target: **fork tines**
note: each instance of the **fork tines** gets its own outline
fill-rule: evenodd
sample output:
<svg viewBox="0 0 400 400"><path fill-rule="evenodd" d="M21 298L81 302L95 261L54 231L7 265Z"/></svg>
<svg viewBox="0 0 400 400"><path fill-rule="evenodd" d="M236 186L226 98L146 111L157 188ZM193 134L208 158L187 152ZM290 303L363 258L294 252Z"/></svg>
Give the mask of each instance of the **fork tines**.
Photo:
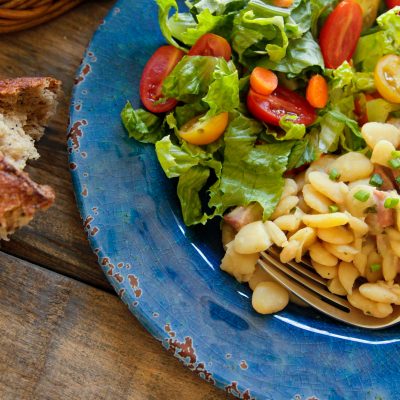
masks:
<svg viewBox="0 0 400 400"><path fill-rule="evenodd" d="M394 319L400 318L400 307L395 318L391 317L380 319L365 315L362 311L355 308L344 298L329 292L326 285L327 281L316 274L307 263L301 263L291 262L284 264L280 261L278 251L274 249L269 249L268 252L261 252L258 264L273 278L291 292L307 303L321 312L329 316L352 325L372 329L378 329L383 328L392 324Z"/></svg>

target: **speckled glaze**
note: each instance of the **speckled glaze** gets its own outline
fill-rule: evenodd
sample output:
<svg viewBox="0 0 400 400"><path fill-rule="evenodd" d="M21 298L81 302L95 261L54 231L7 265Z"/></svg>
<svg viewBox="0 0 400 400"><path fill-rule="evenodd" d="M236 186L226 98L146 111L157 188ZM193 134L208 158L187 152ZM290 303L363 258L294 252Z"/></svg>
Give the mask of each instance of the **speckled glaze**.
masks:
<svg viewBox="0 0 400 400"><path fill-rule="evenodd" d="M120 122L120 111L128 99L138 107L138 84L143 66L154 50L164 42L158 28L156 7L151 0L120 0L96 33L86 53L77 78L71 109L71 121L68 139L70 163L78 204L91 245L105 273L119 295L132 312L165 348L201 377L241 399L286 400L341 400L388 400L400 398L400 328L376 332L369 332L339 324L310 310L292 306L277 315L263 317L252 312L249 289L219 271L219 261L222 253L218 221L203 227L187 229L182 222L174 182L167 179L158 165L152 146L139 144L128 138Z"/></svg>

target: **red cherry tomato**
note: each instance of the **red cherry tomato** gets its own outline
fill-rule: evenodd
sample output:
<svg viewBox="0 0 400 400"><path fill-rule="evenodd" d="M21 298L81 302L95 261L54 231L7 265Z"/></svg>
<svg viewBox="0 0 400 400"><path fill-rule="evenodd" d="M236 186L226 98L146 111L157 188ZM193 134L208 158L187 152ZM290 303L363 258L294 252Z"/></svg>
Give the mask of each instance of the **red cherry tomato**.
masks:
<svg viewBox="0 0 400 400"><path fill-rule="evenodd" d="M314 108L307 102L305 98L294 92L279 85L278 88L271 94L267 96L261 95L250 89L247 99L247 105L250 112L256 119L272 125L279 126L280 119L286 115L292 115L297 117L294 122L302 124L309 125L316 121L317 116Z"/></svg>
<svg viewBox="0 0 400 400"><path fill-rule="evenodd" d="M163 97L162 92L162 84L165 78L168 76L184 55L184 52L172 46L162 46L154 53L147 63L142 74L140 85L140 94L141 100L147 110L154 113L161 113L170 111L178 104L177 100L173 99L167 99L164 103L155 104L159 99Z"/></svg>
<svg viewBox="0 0 400 400"><path fill-rule="evenodd" d="M357 45L362 30L363 18L363 12L361 7L355 0L345 0L339 3L327 19L320 32L319 42L325 63L325 67L335 69L341 65L345 60L349 61L352 57Z"/></svg>
<svg viewBox="0 0 400 400"><path fill-rule="evenodd" d="M386 0L386 4L389 9L391 9L397 6L400 6L400 0Z"/></svg>
<svg viewBox="0 0 400 400"><path fill-rule="evenodd" d="M220 36L211 33L207 33L198 39L197 41L190 50L188 54L190 56L194 56L198 55L205 56L222 57L229 61L231 58L232 53L230 45L226 39Z"/></svg>

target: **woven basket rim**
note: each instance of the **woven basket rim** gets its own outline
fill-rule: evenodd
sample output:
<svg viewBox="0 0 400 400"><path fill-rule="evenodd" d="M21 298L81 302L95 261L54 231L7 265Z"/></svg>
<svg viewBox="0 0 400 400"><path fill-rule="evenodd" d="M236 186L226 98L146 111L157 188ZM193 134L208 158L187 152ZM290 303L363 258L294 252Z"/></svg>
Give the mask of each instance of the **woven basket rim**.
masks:
<svg viewBox="0 0 400 400"><path fill-rule="evenodd" d="M31 28L54 19L67 12L81 3L86 0L0 0L0 33L6 33L15 32Z"/></svg>

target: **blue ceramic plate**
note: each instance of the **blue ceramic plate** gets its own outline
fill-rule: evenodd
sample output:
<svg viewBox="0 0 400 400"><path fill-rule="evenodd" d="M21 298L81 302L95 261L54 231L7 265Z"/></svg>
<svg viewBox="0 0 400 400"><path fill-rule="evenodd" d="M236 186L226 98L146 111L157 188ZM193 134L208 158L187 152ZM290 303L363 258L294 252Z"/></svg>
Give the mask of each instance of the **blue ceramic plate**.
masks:
<svg viewBox="0 0 400 400"><path fill-rule="evenodd" d="M120 0L96 33L86 53L77 79L71 109L71 123L69 137L70 164L79 206L91 245L105 273L119 295L142 324L172 353L193 371L209 382L243 399L297 400L314 399L388 400L400 398L400 328L371 332L339 324L312 311L291 306L279 314L265 317L256 314L251 308L250 291L218 268L222 252L218 222L201 228L187 228L183 224L177 199L175 183L166 179L157 162L152 145L140 145L128 138L120 122L120 111L128 99L139 107L138 86L143 66L150 56L164 41L158 28L156 7L151 0Z"/></svg>

